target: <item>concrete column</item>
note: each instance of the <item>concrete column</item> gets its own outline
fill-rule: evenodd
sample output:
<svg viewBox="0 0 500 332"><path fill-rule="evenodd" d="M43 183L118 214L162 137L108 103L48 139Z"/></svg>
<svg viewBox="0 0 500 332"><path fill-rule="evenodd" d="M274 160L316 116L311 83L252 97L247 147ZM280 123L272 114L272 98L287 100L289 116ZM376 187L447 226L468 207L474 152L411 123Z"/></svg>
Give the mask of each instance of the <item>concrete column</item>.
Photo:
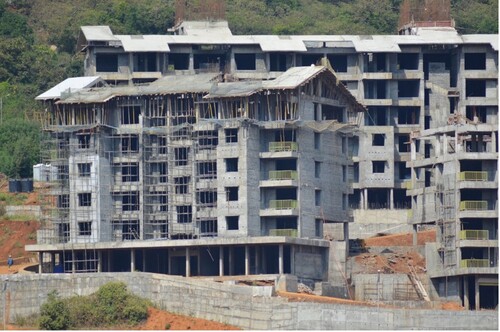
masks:
<svg viewBox="0 0 500 332"><path fill-rule="evenodd" d="M245 247L245 275L249 275L250 273L250 256L249 247L247 244Z"/></svg>
<svg viewBox="0 0 500 332"><path fill-rule="evenodd" d="M496 132L492 132L491 135L491 150L492 148L491 152L496 152L496 139L497 137Z"/></svg>
<svg viewBox="0 0 500 332"><path fill-rule="evenodd" d="M142 251L142 272L146 272L146 251L144 248Z"/></svg>
<svg viewBox="0 0 500 332"><path fill-rule="evenodd" d="M194 56L191 52L189 55L189 70L192 71L194 70Z"/></svg>
<svg viewBox="0 0 500 332"><path fill-rule="evenodd" d="M415 140L411 139L413 140L410 140L410 147L411 159L412 161L416 160L416 144Z"/></svg>
<svg viewBox="0 0 500 332"><path fill-rule="evenodd" d="M98 257L97 268L97 272L102 272L102 251L98 251Z"/></svg>
<svg viewBox="0 0 500 332"><path fill-rule="evenodd" d="M365 202L364 198L365 194L365 190L363 189L361 190L360 191L360 209L365 209L364 202Z"/></svg>
<svg viewBox="0 0 500 332"><path fill-rule="evenodd" d="M107 253L107 272L112 272L111 266L112 258L111 260L112 251L108 250Z"/></svg>
<svg viewBox="0 0 500 332"><path fill-rule="evenodd" d="M291 245L290 248L290 273L293 275L295 275L295 245Z"/></svg>
<svg viewBox="0 0 500 332"><path fill-rule="evenodd" d="M133 249L131 249L131 272L134 272L135 270L135 250Z"/></svg>
<svg viewBox="0 0 500 332"><path fill-rule="evenodd" d="M43 264L43 252L39 252L39 264L38 273L41 274L43 273L43 268L42 270Z"/></svg>
<svg viewBox="0 0 500 332"><path fill-rule="evenodd" d="M51 252L51 269L52 273L54 273L55 267L55 260L56 254L53 252Z"/></svg>
<svg viewBox="0 0 500 332"><path fill-rule="evenodd" d="M255 246L255 274L260 274L260 248L259 246Z"/></svg>
<svg viewBox="0 0 500 332"><path fill-rule="evenodd" d="M465 310L469 310L469 293L468 282L468 278L469 277L465 276L463 278L463 288L464 302L464 306Z"/></svg>
<svg viewBox="0 0 500 332"><path fill-rule="evenodd" d="M200 270L201 272L201 255L200 250L198 250L197 257L197 276L200 276L201 275Z"/></svg>
<svg viewBox="0 0 500 332"><path fill-rule="evenodd" d="M131 53L129 53L129 72L132 73L133 73L134 70L133 65L133 54Z"/></svg>
<svg viewBox="0 0 500 332"><path fill-rule="evenodd" d="M185 264L186 262L186 277L190 277L191 273L190 272L190 248L188 247L186 247L186 259Z"/></svg>
<svg viewBox="0 0 500 332"><path fill-rule="evenodd" d="M233 252L233 247L229 247L229 275L234 275L234 269Z"/></svg>
<svg viewBox="0 0 500 332"><path fill-rule="evenodd" d="M261 251L262 264L262 268L261 270L262 274L266 274L267 272L267 258L265 254L265 247L263 247Z"/></svg>
<svg viewBox="0 0 500 332"><path fill-rule="evenodd" d="M390 209L393 210L394 208L394 190L391 188L389 191L389 197L390 205Z"/></svg>
<svg viewBox="0 0 500 332"><path fill-rule="evenodd" d="M416 246L418 241L417 228L418 225L414 224L413 226L413 230L412 235L413 245Z"/></svg>
<svg viewBox="0 0 500 332"><path fill-rule="evenodd" d="M344 222L343 225L343 231L344 235L343 238L346 244L345 247L345 257L348 257L349 255L349 224L348 222Z"/></svg>
<svg viewBox="0 0 500 332"><path fill-rule="evenodd" d="M480 301L479 284L479 278L476 276L474 277L475 281L475 309L476 311L480 310Z"/></svg>
<svg viewBox="0 0 500 332"><path fill-rule="evenodd" d="M366 187L364 190L364 209L368 209L369 208L368 203L368 190Z"/></svg>
<svg viewBox="0 0 500 332"><path fill-rule="evenodd" d="M170 249L167 249L167 253L168 267L168 274L172 274L172 262L170 254L170 251L171 253Z"/></svg>
<svg viewBox="0 0 500 332"><path fill-rule="evenodd" d="M283 244L280 244L279 247L279 257L278 257L279 273L280 275L284 273L283 258Z"/></svg>
<svg viewBox="0 0 500 332"><path fill-rule="evenodd" d="M219 276L223 276L224 274L224 249L221 245L219 248Z"/></svg>
<svg viewBox="0 0 500 332"><path fill-rule="evenodd" d="M74 251L71 252L72 258L72 273L75 273L76 272L76 268L75 255Z"/></svg>

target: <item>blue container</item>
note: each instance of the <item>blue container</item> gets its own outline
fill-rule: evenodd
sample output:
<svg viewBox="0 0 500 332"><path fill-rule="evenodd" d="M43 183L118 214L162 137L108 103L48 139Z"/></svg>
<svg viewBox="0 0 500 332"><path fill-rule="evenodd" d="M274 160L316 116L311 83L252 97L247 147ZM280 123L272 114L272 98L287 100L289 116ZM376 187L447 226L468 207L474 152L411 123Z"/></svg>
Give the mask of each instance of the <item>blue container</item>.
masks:
<svg viewBox="0 0 500 332"><path fill-rule="evenodd" d="M21 192L21 181L17 179L10 179L9 182L9 192L12 193L16 193Z"/></svg>
<svg viewBox="0 0 500 332"><path fill-rule="evenodd" d="M22 179L20 180L21 184L21 192L28 192L28 193L33 191L33 179L27 178L26 179Z"/></svg>

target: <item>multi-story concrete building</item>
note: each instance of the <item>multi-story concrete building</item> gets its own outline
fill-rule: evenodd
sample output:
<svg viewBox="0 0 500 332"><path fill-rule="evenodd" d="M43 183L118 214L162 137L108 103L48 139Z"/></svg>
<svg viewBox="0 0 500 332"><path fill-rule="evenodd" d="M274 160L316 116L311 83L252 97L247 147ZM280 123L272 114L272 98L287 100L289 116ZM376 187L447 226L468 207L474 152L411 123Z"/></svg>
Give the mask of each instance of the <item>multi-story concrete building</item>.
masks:
<svg viewBox="0 0 500 332"><path fill-rule="evenodd" d="M363 237L379 232L397 232L411 229L420 223L438 223L442 219L420 211L422 196L415 173L431 164L417 159L452 149L422 143L425 135L441 135L451 115L473 118L473 113L488 125L474 126L476 140L495 142L498 105L498 35L460 35L451 27L414 27L403 31L406 35L334 36L233 36L225 21L211 22L184 22L173 29L174 35L150 36L116 35L106 26L82 27L77 48L85 54L85 78L39 97L49 101L54 119L54 137L67 143L67 151L60 155L52 154L49 159L67 161L81 144L91 148L90 182L95 181L96 192L87 197L101 208L91 225L79 224L75 215L71 226L56 226L72 235L67 245L78 243L80 230L100 245L102 241L135 239L188 238L217 233L218 241L234 241L234 236L250 236L287 235L284 247L276 246L268 254L280 261L293 262L289 259L293 241L311 241L319 249L323 242L304 238L322 238L322 227L336 249L348 236L346 225L351 209L355 222L349 226L352 238ZM480 192L494 211L480 222L489 230L492 258L498 252L497 229L492 227L497 211L496 143L485 143L490 151L489 160L478 164L461 163L455 171L490 171L485 190L463 190L467 202ZM69 213L77 214L80 197L72 188L82 184L76 177L79 161L74 166L61 164L73 196L61 199L61 206L70 206ZM235 255L257 263L258 249L240 246ZM324 58L329 60L335 75L320 67L314 67ZM225 248L219 256L228 262L234 258ZM135 255L150 265L148 254L137 251ZM368 109L362 113L347 91ZM168 253L182 262L190 253L176 257L172 248ZM357 124L361 127L353 136L352 125ZM199 248L199 262L207 253ZM113 87L92 88L96 84L106 84ZM333 89L333 95L323 93L324 88ZM86 122L72 116L81 113ZM181 246L181 242L174 242L171 248ZM32 247L37 250L59 247ZM342 263L345 254L336 256ZM112 222L99 223L99 218Z"/></svg>

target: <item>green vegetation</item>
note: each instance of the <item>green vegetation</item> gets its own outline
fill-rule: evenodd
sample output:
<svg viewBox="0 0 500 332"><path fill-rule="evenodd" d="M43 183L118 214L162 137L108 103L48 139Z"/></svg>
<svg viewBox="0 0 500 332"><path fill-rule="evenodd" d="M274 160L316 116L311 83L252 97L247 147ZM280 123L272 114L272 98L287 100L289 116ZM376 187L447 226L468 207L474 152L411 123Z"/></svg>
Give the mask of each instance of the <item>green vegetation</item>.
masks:
<svg viewBox="0 0 500 332"><path fill-rule="evenodd" d="M115 34L149 34L166 33L168 28L174 25L175 0L73 0L0 0L0 172L12 177L29 177L32 173L32 165L40 162L39 127L35 119L36 113L45 107L33 98L66 78L82 75L83 57L76 51L76 43L81 25L109 25ZM227 0L227 17L231 30L237 34L396 34L400 0ZM452 16L456 21L458 30L463 33L498 33L498 0L452 0Z"/></svg>
<svg viewBox="0 0 500 332"><path fill-rule="evenodd" d="M147 309L151 304L150 302L132 294L128 291L125 284L121 282L111 282L101 287L96 293L89 296L75 296L65 299L59 299L56 292L50 292L47 302L42 305L40 313L39 324L39 328L45 330L92 329L96 329L113 326L118 324L128 326L134 326L147 319L148 314Z"/></svg>

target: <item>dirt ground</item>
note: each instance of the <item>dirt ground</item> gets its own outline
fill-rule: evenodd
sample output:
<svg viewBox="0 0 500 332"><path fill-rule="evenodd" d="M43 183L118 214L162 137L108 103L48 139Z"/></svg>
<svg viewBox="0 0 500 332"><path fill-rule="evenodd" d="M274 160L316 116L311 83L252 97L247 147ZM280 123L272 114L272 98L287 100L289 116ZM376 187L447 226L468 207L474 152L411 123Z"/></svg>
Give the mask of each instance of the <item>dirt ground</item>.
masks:
<svg viewBox="0 0 500 332"><path fill-rule="evenodd" d="M137 327L138 330L164 330L168 329L173 330L239 330L239 328L221 323L217 322L180 315L175 314L153 308L148 308L149 316L147 322Z"/></svg>
<svg viewBox="0 0 500 332"><path fill-rule="evenodd" d="M417 273L425 272L425 258L415 251L408 250L410 251L384 254L363 254L359 255L354 258L357 265L361 268L363 273L377 273L379 270L383 273L406 273L410 272L409 266L413 267Z"/></svg>
<svg viewBox="0 0 500 332"><path fill-rule="evenodd" d="M368 238L364 240L365 246L413 246L413 235L410 233L401 233L403 234L398 234L382 236ZM436 230L434 229L432 230L428 230L417 233L417 245L423 245L428 242L436 242Z"/></svg>
<svg viewBox="0 0 500 332"><path fill-rule="evenodd" d="M18 221L0 220L0 273L8 273L7 264L7 259L9 254L13 256L14 262L13 270L17 271L20 264L25 264L31 262L36 258L36 253L27 253L24 249L26 244L36 244L36 231L40 228L40 223L37 221Z"/></svg>

